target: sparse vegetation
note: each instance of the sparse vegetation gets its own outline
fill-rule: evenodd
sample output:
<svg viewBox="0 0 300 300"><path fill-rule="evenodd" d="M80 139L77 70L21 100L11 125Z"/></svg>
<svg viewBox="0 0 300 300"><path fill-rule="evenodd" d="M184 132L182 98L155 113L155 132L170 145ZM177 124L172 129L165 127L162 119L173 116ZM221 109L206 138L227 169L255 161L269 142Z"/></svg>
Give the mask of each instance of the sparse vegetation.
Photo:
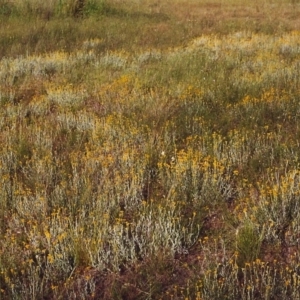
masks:
<svg viewBox="0 0 300 300"><path fill-rule="evenodd" d="M300 152L299 147L300 125L300 30L298 1L275 0L271 1L136 1L126 0L46 1L34 0L20 1L0 0L0 183L0 299L298 299L300 275L299 243L300 231Z"/></svg>

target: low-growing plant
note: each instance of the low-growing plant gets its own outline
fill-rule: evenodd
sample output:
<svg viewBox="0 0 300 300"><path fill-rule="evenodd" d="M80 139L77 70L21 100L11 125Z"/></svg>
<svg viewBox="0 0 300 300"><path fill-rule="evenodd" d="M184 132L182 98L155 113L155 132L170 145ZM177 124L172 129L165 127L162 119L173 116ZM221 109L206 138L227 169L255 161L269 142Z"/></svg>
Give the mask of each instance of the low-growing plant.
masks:
<svg viewBox="0 0 300 300"><path fill-rule="evenodd" d="M295 17L300 7L283 0L261 5L233 0L227 3L207 1L143 2L90 0L82 1L0 1L0 143L0 299L249 299L297 299L299 292L299 145L299 30Z"/></svg>

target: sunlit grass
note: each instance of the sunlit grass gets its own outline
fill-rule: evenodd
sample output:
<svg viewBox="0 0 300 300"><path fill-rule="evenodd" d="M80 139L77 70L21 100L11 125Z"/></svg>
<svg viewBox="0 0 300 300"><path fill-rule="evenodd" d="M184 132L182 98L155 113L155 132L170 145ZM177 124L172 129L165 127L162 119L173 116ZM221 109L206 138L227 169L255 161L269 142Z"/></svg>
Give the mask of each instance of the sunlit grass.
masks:
<svg viewBox="0 0 300 300"><path fill-rule="evenodd" d="M132 1L87 1L78 13L69 1L27 1L0 1L0 18L7 21L0 30L0 196L0 298L9 299L169 299L297 299L299 291L299 137L300 51L298 22L292 15L300 9L296 1L269 1L245 3L237 0L199 3L195 1L154 2L149 0L137 3ZM278 8L285 12L286 18L278 15Z"/></svg>

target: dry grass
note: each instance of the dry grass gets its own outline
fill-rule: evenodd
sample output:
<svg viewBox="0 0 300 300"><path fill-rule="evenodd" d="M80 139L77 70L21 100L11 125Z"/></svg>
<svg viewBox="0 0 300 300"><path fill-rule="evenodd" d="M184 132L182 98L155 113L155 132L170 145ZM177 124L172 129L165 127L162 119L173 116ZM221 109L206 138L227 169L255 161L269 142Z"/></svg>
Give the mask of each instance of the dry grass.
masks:
<svg viewBox="0 0 300 300"><path fill-rule="evenodd" d="M299 292L299 202L300 161L299 142L300 131L299 122L299 21L297 17L300 7L296 1L184 1L87 1L78 15L68 1L27 1L0 1L0 109L0 206L0 297L4 299L284 299L297 299Z"/></svg>

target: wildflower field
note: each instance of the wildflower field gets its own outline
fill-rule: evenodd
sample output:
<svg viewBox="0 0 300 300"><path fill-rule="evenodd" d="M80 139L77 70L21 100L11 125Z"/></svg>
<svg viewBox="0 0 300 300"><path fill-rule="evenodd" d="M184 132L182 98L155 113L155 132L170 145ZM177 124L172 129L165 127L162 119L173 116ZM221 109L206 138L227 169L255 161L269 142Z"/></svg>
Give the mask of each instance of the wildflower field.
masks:
<svg viewBox="0 0 300 300"><path fill-rule="evenodd" d="M296 0L265 0L261 1L213 0L74 0L0 0L0 299L180 299L201 300L300 299L300 2Z"/></svg>

